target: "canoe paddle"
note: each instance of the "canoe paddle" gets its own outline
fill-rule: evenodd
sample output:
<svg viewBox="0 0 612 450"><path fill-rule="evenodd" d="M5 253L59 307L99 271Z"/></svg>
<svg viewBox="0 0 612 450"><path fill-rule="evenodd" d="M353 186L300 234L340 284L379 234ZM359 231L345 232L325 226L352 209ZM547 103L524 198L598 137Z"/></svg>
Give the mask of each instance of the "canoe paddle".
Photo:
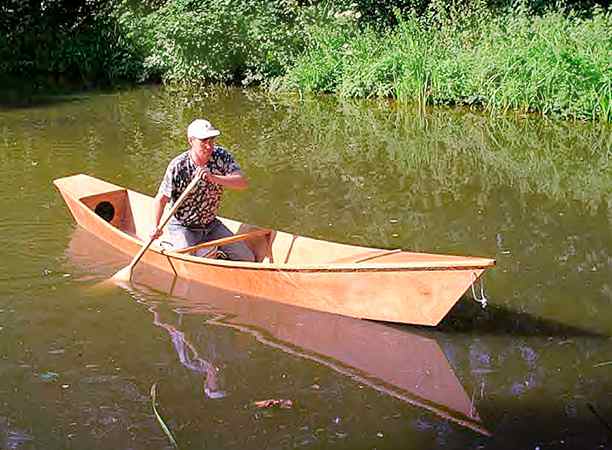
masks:
<svg viewBox="0 0 612 450"><path fill-rule="evenodd" d="M113 281L122 282L129 282L133 275L134 268L155 239L153 236L148 241L133 258L130 264L119 271L111 278ZM201 178L199 173L196 174L189 184L163 219L158 227L159 230L163 229L167 223L188 195L194 188Z"/></svg>

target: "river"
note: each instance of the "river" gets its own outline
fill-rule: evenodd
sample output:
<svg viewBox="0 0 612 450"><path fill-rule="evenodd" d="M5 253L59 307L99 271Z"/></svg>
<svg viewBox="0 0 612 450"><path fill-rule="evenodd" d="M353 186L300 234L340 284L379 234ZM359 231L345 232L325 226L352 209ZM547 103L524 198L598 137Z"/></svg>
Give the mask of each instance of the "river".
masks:
<svg viewBox="0 0 612 450"><path fill-rule="evenodd" d="M121 91L41 98L26 105L0 107L0 195L2 242L0 253L0 449L131 449L172 448L152 409L150 390L156 385L157 411L182 448L248 449L387 449L612 448L612 129L609 125L553 121L531 116L491 117L476 111L438 108L424 112L391 103L270 95L252 90L214 88L189 95L154 86ZM230 149L251 181L249 192L226 192L221 214L259 225L323 239L382 248L494 257L498 264L484 279L489 306L484 310L467 294L436 329L362 321L265 302L256 302L153 273L134 286L99 290L94 287L128 262L122 255L76 226L51 180L82 172L149 194L155 193L168 161L186 148L185 127L195 117L206 117L223 132L218 142ZM260 408L256 401L289 400L281 407Z"/></svg>

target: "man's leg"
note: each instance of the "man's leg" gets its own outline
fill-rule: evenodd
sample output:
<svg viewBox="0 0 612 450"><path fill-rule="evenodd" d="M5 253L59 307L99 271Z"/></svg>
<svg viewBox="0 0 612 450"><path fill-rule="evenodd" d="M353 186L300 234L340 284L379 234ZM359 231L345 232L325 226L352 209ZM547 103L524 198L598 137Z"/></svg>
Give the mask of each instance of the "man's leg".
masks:
<svg viewBox="0 0 612 450"><path fill-rule="evenodd" d="M171 222L168 226L168 237L173 249L179 249L196 245L204 241L204 235L205 237L204 229L188 228L176 223ZM214 249L205 248L196 251L195 255L204 257L205 256Z"/></svg>
<svg viewBox="0 0 612 450"><path fill-rule="evenodd" d="M255 261L255 257L252 251L243 241L221 246L218 248L225 253L231 260L238 261L246 261L253 262ZM206 241L209 241L231 236L234 234L218 219L216 219L211 225L205 238Z"/></svg>

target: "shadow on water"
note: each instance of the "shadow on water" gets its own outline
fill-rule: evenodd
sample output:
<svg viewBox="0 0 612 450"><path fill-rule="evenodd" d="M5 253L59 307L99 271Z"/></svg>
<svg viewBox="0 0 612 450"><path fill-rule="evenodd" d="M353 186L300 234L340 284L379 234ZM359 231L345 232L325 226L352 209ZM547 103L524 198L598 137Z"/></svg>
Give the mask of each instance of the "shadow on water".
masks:
<svg viewBox="0 0 612 450"><path fill-rule="evenodd" d="M116 94L130 90L130 86L115 86L111 88L95 87L84 86L79 84L74 85L53 83L49 84L45 82L26 85L18 81L0 78L0 111L5 111L45 107L50 107L61 104L72 103L77 103L90 98L93 95Z"/></svg>
<svg viewBox="0 0 612 450"><path fill-rule="evenodd" d="M5 111L43 107L53 106L59 104L81 102L87 95L84 90L71 89L47 86L46 87L35 85L26 85L13 80L0 78L0 82L3 86L0 90L0 111Z"/></svg>
<svg viewBox="0 0 612 450"><path fill-rule="evenodd" d="M0 111L4 111L54 106L59 104L70 103L74 103L82 101L85 97L84 95L30 95L23 96L23 94L18 92L0 92Z"/></svg>
<svg viewBox="0 0 612 450"><path fill-rule="evenodd" d="M473 333L505 336L503 335L522 336L526 337L533 336L562 337L589 337L607 339L610 335L600 332L566 324L553 320L535 316L528 313L512 310L504 306L489 304L484 310L478 305L465 299L457 303L436 329L444 333Z"/></svg>

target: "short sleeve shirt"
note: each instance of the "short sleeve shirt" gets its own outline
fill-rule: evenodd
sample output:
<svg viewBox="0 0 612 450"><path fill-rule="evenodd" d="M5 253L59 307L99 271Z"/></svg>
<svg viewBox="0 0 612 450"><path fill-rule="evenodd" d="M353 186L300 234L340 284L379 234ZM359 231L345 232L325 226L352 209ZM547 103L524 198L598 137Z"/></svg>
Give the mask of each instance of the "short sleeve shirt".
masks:
<svg viewBox="0 0 612 450"><path fill-rule="evenodd" d="M215 219L220 205L223 189L220 185L201 179L194 189L185 199L174 215L180 224L190 227L204 227L209 224ZM168 166L158 192L170 198L173 205L192 179L198 167L192 160L188 150L173 159ZM213 175L227 175L239 171L240 167L229 152L222 147L216 145L206 166Z"/></svg>

